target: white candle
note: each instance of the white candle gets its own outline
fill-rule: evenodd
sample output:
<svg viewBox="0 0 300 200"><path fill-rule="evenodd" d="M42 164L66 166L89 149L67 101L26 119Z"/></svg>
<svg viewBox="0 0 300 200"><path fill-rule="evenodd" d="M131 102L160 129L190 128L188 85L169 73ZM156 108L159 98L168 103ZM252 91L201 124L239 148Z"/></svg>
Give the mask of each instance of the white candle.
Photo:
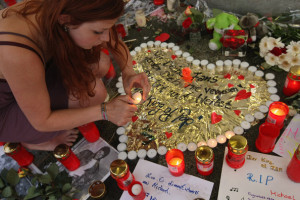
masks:
<svg viewBox="0 0 300 200"><path fill-rule="evenodd" d="M203 68L207 68L206 67L208 64L208 60L201 60L201 65Z"/></svg>
<svg viewBox="0 0 300 200"><path fill-rule="evenodd" d="M181 57L182 53L182 52L183 51L179 50L175 52L175 54L177 57Z"/></svg>
<svg viewBox="0 0 300 200"><path fill-rule="evenodd" d="M208 64L206 69L208 69L206 70L213 74L215 73L215 65L211 63L209 64Z"/></svg>
<svg viewBox="0 0 300 200"><path fill-rule="evenodd" d="M165 42L161 43L160 45L162 49L166 49L168 44Z"/></svg>
<svg viewBox="0 0 300 200"><path fill-rule="evenodd" d="M173 43L168 43L168 45L167 45L169 49L171 49L176 45Z"/></svg>
<svg viewBox="0 0 300 200"><path fill-rule="evenodd" d="M267 73L265 76L266 80L271 80L275 78L275 75L272 73Z"/></svg>
<svg viewBox="0 0 300 200"><path fill-rule="evenodd" d="M226 138L229 139L236 134L232 131L226 131L225 134Z"/></svg>
<svg viewBox="0 0 300 200"><path fill-rule="evenodd" d="M259 106L259 108L260 112L265 113L267 113L269 109L268 108L267 106L263 105Z"/></svg>
<svg viewBox="0 0 300 200"><path fill-rule="evenodd" d="M119 138L119 142L123 143L127 143L128 139L128 136L126 135L121 135Z"/></svg>
<svg viewBox="0 0 300 200"><path fill-rule="evenodd" d="M139 195L140 194L142 190L142 186L139 184L134 184L131 189L132 194L137 195Z"/></svg>
<svg viewBox="0 0 300 200"><path fill-rule="evenodd" d="M222 144L226 142L226 137L223 135L218 135L216 139L218 143Z"/></svg>
<svg viewBox="0 0 300 200"><path fill-rule="evenodd" d="M255 76L258 78L262 78L264 76L264 72L260 70L259 70L255 72Z"/></svg>
<svg viewBox="0 0 300 200"><path fill-rule="evenodd" d="M217 145L217 140L215 139L210 139L207 141L207 145L212 148L216 147Z"/></svg>
<svg viewBox="0 0 300 200"><path fill-rule="evenodd" d="M272 102L273 104L273 101L267 101L265 105L268 107L269 107Z"/></svg>
<svg viewBox="0 0 300 200"><path fill-rule="evenodd" d="M232 65L232 61L230 60L226 60L224 61L224 65L223 69L225 72L229 72L231 69Z"/></svg>
<svg viewBox="0 0 300 200"><path fill-rule="evenodd" d="M141 45L140 45L142 49L146 49L147 48L147 44L145 43L141 43Z"/></svg>
<svg viewBox="0 0 300 200"><path fill-rule="evenodd" d="M135 160L137 157L137 152L133 150L131 151L129 151L128 154L128 159L131 160Z"/></svg>
<svg viewBox="0 0 300 200"><path fill-rule="evenodd" d="M172 49L174 52L179 50L180 49L179 46L174 46Z"/></svg>
<svg viewBox="0 0 300 200"><path fill-rule="evenodd" d="M183 152L186 151L187 147L185 143L179 143L177 146L177 148Z"/></svg>
<svg viewBox="0 0 300 200"><path fill-rule="evenodd" d="M121 82L117 82L116 87L119 88L123 88L123 83Z"/></svg>
<svg viewBox="0 0 300 200"><path fill-rule="evenodd" d="M222 60L218 60L217 62L216 60L216 71L221 72L223 71L223 67L224 63Z"/></svg>
<svg viewBox="0 0 300 200"><path fill-rule="evenodd" d="M245 115L245 120L249 122L250 123L254 121L254 116L250 114L246 114L248 115Z"/></svg>
<svg viewBox="0 0 300 200"><path fill-rule="evenodd" d="M122 88L118 88L118 93L123 94L121 93L125 93L125 91L123 87Z"/></svg>
<svg viewBox="0 0 300 200"><path fill-rule="evenodd" d="M161 43L161 41L155 41L154 45L156 46L154 47L159 47Z"/></svg>
<svg viewBox="0 0 300 200"><path fill-rule="evenodd" d="M267 85L270 87L274 87L278 84L273 80L269 80L268 82L267 80Z"/></svg>
<svg viewBox="0 0 300 200"><path fill-rule="evenodd" d="M255 118L259 120L263 119L265 117L263 113L261 112L255 112L254 115Z"/></svg>
<svg viewBox="0 0 300 200"><path fill-rule="evenodd" d="M131 51L130 54L132 57L136 56L136 51Z"/></svg>
<svg viewBox="0 0 300 200"><path fill-rule="evenodd" d="M118 79L118 82L123 82L122 76L121 75Z"/></svg>
<svg viewBox="0 0 300 200"><path fill-rule="evenodd" d="M118 143L117 150L120 152L125 151L127 149L127 145L124 143L120 143L119 145Z"/></svg>
<svg viewBox="0 0 300 200"><path fill-rule="evenodd" d="M198 147L202 146L206 146L208 144L204 141L200 141L200 143L199 141L197 145Z"/></svg>
<svg viewBox="0 0 300 200"><path fill-rule="evenodd" d="M142 100L142 96L140 92L137 92L132 95L132 99L134 100L134 104L139 104L141 101Z"/></svg>
<svg viewBox="0 0 300 200"><path fill-rule="evenodd" d="M149 149L147 153L148 158L153 159L155 156L156 158L157 153L158 152L154 149Z"/></svg>
<svg viewBox="0 0 300 200"><path fill-rule="evenodd" d="M148 41L147 44L148 47L152 48L154 44L154 42L152 41Z"/></svg>
<svg viewBox="0 0 300 200"><path fill-rule="evenodd" d="M188 56L186 59L187 63L192 63L193 59L193 57L192 56Z"/></svg>
<svg viewBox="0 0 300 200"><path fill-rule="evenodd" d="M250 66L248 69L249 74L254 75L257 70L258 69L254 66Z"/></svg>
<svg viewBox="0 0 300 200"><path fill-rule="evenodd" d="M241 61L238 59L234 59L233 62L233 68L238 69L240 65Z"/></svg>
<svg viewBox="0 0 300 200"><path fill-rule="evenodd" d="M192 142L187 145L187 149L190 151L195 151L197 148L197 144Z"/></svg>
<svg viewBox="0 0 300 200"><path fill-rule="evenodd" d="M235 127L233 131L234 131L235 134L239 135L243 134L244 130L242 127L238 126L236 127Z"/></svg>
<svg viewBox="0 0 300 200"><path fill-rule="evenodd" d="M141 52L141 47L137 46L139 47L135 47L135 49L134 49L137 53Z"/></svg>
<svg viewBox="0 0 300 200"><path fill-rule="evenodd" d="M190 53L186 52L184 52L182 56L185 58L186 58L190 56Z"/></svg>
<svg viewBox="0 0 300 200"><path fill-rule="evenodd" d="M144 149L140 149L137 153L137 154L140 159L144 159L146 157L147 153L148 152Z"/></svg>
<svg viewBox="0 0 300 200"><path fill-rule="evenodd" d="M167 152L167 148L164 146L160 146L157 151L159 155L165 155Z"/></svg>
<svg viewBox="0 0 300 200"><path fill-rule="evenodd" d="M278 88L273 87L269 87L268 90L269 93L272 94L276 94L278 90L276 89Z"/></svg>
<svg viewBox="0 0 300 200"><path fill-rule="evenodd" d="M241 126L244 130L248 130L251 126L251 124L247 121L243 121L241 122Z"/></svg>
<svg viewBox="0 0 300 200"><path fill-rule="evenodd" d="M249 63L244 61L245 62L241 62L240 67L241 70L246 71L249 66Z"/></svg>
<svg viewBox="0 0 300 200"><path fill-rule="evenodd" d="M118 159L124 160L127 159L127 153L125 152L120 152L118 155Z"/></svg>
<svg viewBox="0 0 300 200"><path fill-rule="evenodd" d="M200 60L196 59L195 60L194 59L192 63L194 67L198 68L200 65Z"/></svg>
<svg viewBox="0 0 300 200"><path fill-rule="evenodd" d="M274 101L279 101L280 99L280 97L278 95L274 94L273 93L270 97L271 100Z"/></svg>

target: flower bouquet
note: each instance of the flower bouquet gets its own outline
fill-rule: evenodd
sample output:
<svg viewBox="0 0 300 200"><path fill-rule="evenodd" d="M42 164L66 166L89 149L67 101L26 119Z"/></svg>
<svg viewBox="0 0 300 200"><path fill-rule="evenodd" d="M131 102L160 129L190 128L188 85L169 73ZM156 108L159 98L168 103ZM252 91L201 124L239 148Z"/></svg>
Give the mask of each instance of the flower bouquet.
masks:
<svg viewBox="0 0 300 200"><path fill-rule="evenodd" d="M277 38L269 37L265 36L267 37L262 38L259 44L260 53L259 51L260 56L264 58L266 62L262 64L264 68L269 68L274 66L278 66L281 69L288 72L292 66L300 65L300 41L294 42L296 41L292 41L286 46L281 40L281 38Z"/></svg>
<svg viewBox="0 0 300 200"><path fill-rule="evenodd" d="M201 25L203 24L204 14L200 11L191 6L188 6L184 12L178 17L177 22L178 25L184 27L182 28L186 30L189 29L191 30L195 29L199 30Z"/></svg>

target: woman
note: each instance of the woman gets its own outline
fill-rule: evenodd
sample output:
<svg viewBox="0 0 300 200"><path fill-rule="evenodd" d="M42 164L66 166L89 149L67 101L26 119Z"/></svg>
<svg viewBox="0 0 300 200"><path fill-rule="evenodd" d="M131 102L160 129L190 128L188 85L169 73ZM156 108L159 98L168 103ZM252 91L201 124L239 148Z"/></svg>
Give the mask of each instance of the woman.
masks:
<svg viewBox="0 0 300 200"><path fill-rule="evenodd" d="M137 109L132 103L131 92L131 87L141 87L143 91L143 99L145 100L150 89L147 77L144 73L136 74L132 67L132 61L127 47L118 37L114 25L119 17L123 14L124 6L123 0L26 0L0 12L0 138L1 142L21 142L26 148L41 150L52 150L59 144L64 143L71 146L78 136L72 129L89 122L106 119L119 126L128 123ZM110 65L108 56L100 50L108 49L122 70L123 85L127 95L120 96L106 103L103 103L107 95L105 87L100 78L106 74Z"/></svg>

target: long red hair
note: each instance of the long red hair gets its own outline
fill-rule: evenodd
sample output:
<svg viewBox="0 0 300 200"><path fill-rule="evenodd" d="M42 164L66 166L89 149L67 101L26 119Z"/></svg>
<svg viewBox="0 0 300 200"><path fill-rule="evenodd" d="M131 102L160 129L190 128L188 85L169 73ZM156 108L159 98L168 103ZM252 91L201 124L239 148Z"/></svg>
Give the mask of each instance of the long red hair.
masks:
<svg viewBox="0 0 300 200"><path fill-rule="evenodd" d="M79 25L85 22L114 19L120 17L124 11L124 4L123 0L28 0L23 8L16 12L26 18L27 15L36 14L36 18L42 34L46 42L48 52L54 60L59 69L65 85L70 94L83 101L87 99L90 96L94 96L94 88L95 78L90 67L88 67L90 64L99 62L101 47L99 46L90 50L86 50L79 47L74 43L68 33L64 30L63 26L58 23L59 15L64 14L68 15L72 18L68 25ZM118 36L114 25L110 30L110 42L107 44L110 51L112 51L118 55L123 56L118 49L118 45L122 45L118 41ZM113 46L112 41L117 41ZM9 10L3 15L4 18Z"/></svg>

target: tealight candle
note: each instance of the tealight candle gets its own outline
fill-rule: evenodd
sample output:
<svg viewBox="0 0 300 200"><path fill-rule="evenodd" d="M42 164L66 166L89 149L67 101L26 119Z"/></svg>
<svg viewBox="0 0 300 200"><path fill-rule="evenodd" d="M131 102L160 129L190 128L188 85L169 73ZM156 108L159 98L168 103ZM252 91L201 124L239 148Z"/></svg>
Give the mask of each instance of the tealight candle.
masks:
<svg viewBox="0 0 300 200"><path fill-rule="evenodd" d="M121 135L119 138L119 142L123 143L127 143L128 139L128 136L126 135Z"/></svg>
<svg viewBox="0 0 300 200"><path fill-rule="evenodd" d="M118 93L123 94L121 93L125 93L125 92L124 88L118 88Z"/></svg>
<svg viewBox="0 0 300 200"><path fill-rule="evenodd" d="M259 70L255 72L255 75L256 79L260 79L264 76L264 72L260 70Z"/></svg>
<svg viewBox="0 0 300 200"><path fill-rule="evenodd" d="M160 45L162 49L166 49L168 44L166 42L162 42Z"/></svg>
<svg viewBox="0 0 300 200"><path fill-rule="evenodd" d="M133 199L136 200L144 200L146 196L146 194L143 188L142 183L141 183L137 181L133 181L130 185L128 191L128 192Z"/></svg>
<svg viewBox="0 0 300 200"><path fill-rule="evenodd" d="M145 50L147 48L147 44L145 43L141 43L140 47Z"/></svg>
<svg viewBox="0 0 300 200"><path fill-rule="evenodd" d="M267 101L265 105L268 107L272 104L270 103L273 103L273 101Z"/></svg>
<svg viewBox="0 0 300 200"><path fill-rule="evenodd" d="M131 151L129 151L128 154L128 159L131 160L135 160L137 157L137 152L133 150Z"/></svg>
<svg viewBox="0 0 300 200"><path fill-rule="evenodd" d="M118 79L118 82L121 82L122 84L123 80L121 75Z"/></svg>
<svg viewBox="0 0 300 200"><path fill-rule="evenodd" d="M154 149L149 149L147 152L147 157L150 159L154 159L157 155L157 151Z"/></svg>
<svg viewBox="0 0 300 200"><path fill-rule="evenodd" d="M179 143L177 146L177 148L183 152L186 151L187 147L185 143Z"/></svg>
<svg viewBox="0 0 300 200"><path fill-rule="evenodd" d="M123 135L125 133L126 129L123 127L118 127L116 131L118 135Z"/></svg>
<svg viewBox="0 0 300 200"><path fill-rule="evenodd" d="M118 155L118 159L125 160L127 159L127 153L123 151L124 152L120 152Z"/></svg>
<svg viewBox="0 0 300 200"><path fill-rule="evenodd" d="M117 82L116 85L117 88L123 88L123 83L121 82Z"/></svg>
<svg viewBox="0 0 300 200"><path fill-rule="evenodd" d="M135 49L135 53L136 51L137 53L141 52L141 47L135 47L134 51Z"/></svg>
<svg viewBox="0 0 300 200"><path fill-rule="evenodd" d="M245 120L249 122L250 123L254 121L254 116L250 114L246 114L248 115L245 115Z"/></svg>
<svg viewBox="0 0 300 200"><path fill-rule="evenodd" d="M238 59L234 59L233 62L233 67L235 70L239 69L239 67L241 63L242 62Z"/></svg>
<svg viewBox="0 0 300 200"><path fill-rule="evenodd" d="M280 99L279 95L273 94L270 96L270 99L273 101L279 101Z"/></svg>
<svg viewBox="0 0 300 200"><path fill-rule="evenodd" d="M251 75L254 75L257 70L258 69L254 66L250 66L248 69L248 73Z"/></svg>
<svg viewBox="0 0 300 200"><path fill-rule="evenodd" d="M259 106L259 108L260 112L265 113L267 113L269 109L268 108L267 106L263 105Z"/></svg>
<svg viewBox="0 0 300 200"><path fill-rule="evenodd" d="M200 60L196 59L194 61L193 59L192 65L193 63L193 67L198 68L200 65Z"/></svg>
<svg viewBox="0 0 300 200"><path fill-rule="evenodd" d="M208 64L208 60L201 60L201 64L200 62L202 68L205 69L206 69L206 67Z"/></svg>
<svg viewBox="0 0 300 200"><path fill-rule="evenodd" d="M239 135L243 134L244 130L242 127L238 126L233 129L233 130L235 134Z"/></svg>
<svg viewBox="0 0 300 200"><path fill-rule="evenodd" d="M159 47L161 43L161 41L155 41L154 43L155 47Z"/></svg>
<svg viewBox="0 0 300 200"><path fill-rule="evenodd" d="M269 87L268 90L269 93L272 94L276 94L278 90L276 89L278 88L273 87Z"/></svg>
<svg viewBox="0 0 300 200"><path fill-rule="evenodd" d="M190 56L190 53L186 52L184 52L182 56L184 57L182 58L186 58Z"/></svg>
<svg viewBox="0 0 300 200"><path fill-rule="evenodd" d="M269 80L268 82L267 80L267 85L270 87L274 87L278 84L273 80Z"/></svg>
<svg viewBox="0 0 300 200"><path fill-rule="evenodd" d="M229 139L236 134L232 131L226 131L225 134L226 138Z"/></svg>
<svg viewBox="0 0 300 200"><path fill-rule="evenodd" d="M167 152L167 148L164 146L160 146L157 151L159 155L165 155Z"/></svg>
<svg viewBox="0 0 300 200"><path fill-rule="evenodd" d="M117 150L120 152L125 151L127 147L128 146L124 143L119 143L117 147Z"/></svg>
<svg viewBox="0 0 300 200"><path fill-rule="evenodd" d="M208 71L212 74L216 73L215 72L215 65L211 63L209 65L208 63L206 70L207 68L207 72Z"/></svg>
<svg viewBox="0 0 300 200"><path fill-rule="evenodd" d="M178 51L180 49L179 46L175 46L171 49L175 52Z"/></svg>
<svg viewBox="0 0 300 200"><path fill-rule="evenodd" d="M185 164L184 159L183 152L178 149L172 149L168 151L166 155L166 160L168 167L168 168L170 172L173 176L180 176L184 173L185 169Z"/></svg>
<svg viewBox="0 0 300 200"><path fill-rule="evenodd" d="M262 112L255 112L254 115L255 118L259 120L263 119L265 116Z"/></svg>
<svg viewBox="0 0 300 200"><path fill-rule="evenodd" d="M137 153L137 155L140 159L144 159L146 157L147 153L148 152L144 149L140 149Z"/></svg>
<svg viewBox="0 0 300 200"><path fill-rule="evenodd" d="M249 63L244 61L245 62L241 62L240 67L241 70L246 71L249 66Z"/></svg>
<svg viewBox="0 0 300 200"><path fill-rule="evenodd" d="M131 51L130 54L132 57L136 56L136 51Z"/></svg>
<svg viewBox="0 0 300 200"><path fill-rule="evenodd" d="M177 57L181 57L182 53L182 52L183 51L179 50L175 52L175 54Z"/></svg>
<svg viewBox="0 0 300 200"><path fill-rule="evenodd" d="M207 141L207 145L212 148L216 147L217 145L217 140L215 139L210 139Z"/></svg>
<svg viewBox="0 0 300 200"><path fill-rule="evenodd" d="M247 121L243 121L241 122L241 126L244 130L248 130L251 126L251 124Z"/></svg>
<svg viewBox="0 0 300 200"><path fill-rule="evenodd" d="M223 135L218 135L216 139L218 143L222 144L226 142L226 137Z"/></svg>
<svg viewBox="0 0 300 200"><path fill-rule="evenodd" d="M200 141L199 143L198 141L197 147L204 146L206 146L208 144L204 141Z"/></svg>
<svg viewBox="0 0 300 200"><path fill-rule="evenodd" d="M222 60L218 60L217 62L216 60L216 71L221 72L223 71L223 67L224 63Z"/></svg>
<svg viewBox="0 0 300 200"><path fill-rule="evenodd" d="M193 57L191 56L187 57L186 56L186 60L188 64L192 63L193 59Z"/></svg>
<svg viewBox="0 0 300 200"><path fill-rule="evenodd" d="M300 89L300 65L295 66L291 67L287 76L286 79L283 90L284 95L287 96L291 96L297 93Z"/></svg>
<svg viewBox="0 0 300 200"><path fill-rule="evenodd" d="M289 110L288 106L285 103L281 102L274 102L270 105L269 110L268 116L267 118L267 122L274 124L281 129L284 125L284 121L286 117L287 113L288 114Z"/></svg>
<svg viewBox="0 0 300 200"><path fill-rule="evenodd" d="M141 102L142 98L142 94L139 92L134 93L132 96L133 101L134 99L134 104L139 104Z"/></svg>
<svg viewBox="0 0 300 200"><path fill-rule="evenodd" d="M152 41L148 41L147 44L148 47L152 48L154 44L154 42Z"/></svg>
<svg viewBox="0 0 300 200"><path fill-rule="evenodd" d="M188 144L187 147L189 151L195 151L197 148L197 144L192 142Z"/></svg>
<svg viewBox="0 0 300 200"><path fill-rule="evenodd" d="M168 43L168 45L167 45L169 49L171 49L176 45L173 43Z"/></svg>
<svg viewBox="0 0 300 200"><path fill-rule="evenodd" d="M266 81L267 80L271 80L275 78L275 75L272 73L267 73L265 76Z"/></svg>

